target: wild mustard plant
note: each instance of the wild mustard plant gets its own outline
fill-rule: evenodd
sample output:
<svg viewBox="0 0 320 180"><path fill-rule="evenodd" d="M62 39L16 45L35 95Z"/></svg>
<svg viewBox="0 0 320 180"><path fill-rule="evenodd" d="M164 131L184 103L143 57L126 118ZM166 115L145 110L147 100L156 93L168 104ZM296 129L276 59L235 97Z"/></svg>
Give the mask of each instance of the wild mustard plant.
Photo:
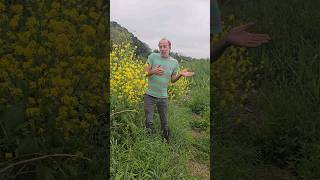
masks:
<svg viewBox="0 0 320 180"><path fill-rule="evenodd" d="M134 106L141 101L142 96L146 90L147 84L147 80L145 77L144 67L144 63L140 60L136 58L135 54L134 49L131 48L130 44L126 44L116 45L114 43L112 52L110 54L110 90L114 109L118 105L122 104L130 107Z"/></svg>
<svg viewBox="0 0 320 180"><path fill-rule="evenodd" d="M211 72L212 76L213 88L211 89L215 98L215 105L219 107L219 109L229 110L235 107L242 106L242 102L247 96L247 92L252 89L254 85L252 81L249 77L259 69L256 67L254 65L248 57L248 51L244 48L235 47L231 47L220 57L219 61L215 62L212 66ZM232 26L227 26L219 37L219 35L213 35L213 41L210 43L216 44L221 36L225 35ZM225 20L231 23L235 19L233 15L231 15Z"/></svg>
<svg viewBox="0 0 320 180"><path fill-rule="evenodd" d="M80 9L72 4L82 3L78 1L69 1L63 5L59 1L41 2L31 2L27 7L19 3L6 4L0 1L0 52L1 56L0 61L0 109L8 108L17 104L23 104L26 119L33 123L37 133L39 128L47 134L48 128L45 122L49 121L62 131L66 137L75 132L86 131L90 124L95 123L98 110L106 106L107 97L106 86L107 62L106 58L107 40L96 41L93 39L103 39L107 33L102 10L97 4L103 2L99 0L95 3L91 3L88 9ZM64 6L75 6L70 8Z"/></svg>

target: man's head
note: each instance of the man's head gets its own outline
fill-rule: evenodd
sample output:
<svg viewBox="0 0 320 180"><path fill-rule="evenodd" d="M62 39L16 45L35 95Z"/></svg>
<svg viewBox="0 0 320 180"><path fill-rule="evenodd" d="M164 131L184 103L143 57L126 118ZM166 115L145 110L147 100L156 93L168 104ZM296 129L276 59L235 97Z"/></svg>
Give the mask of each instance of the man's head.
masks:
<svg viewBox="0 0 320 180"><path fill-rule="evenodd" d="M159 44L158 44L161 56L161 57L166 58L170 57L169 56L169 55L171 48L171 42L168 40L164 38L162 38L159 42Z"/></svg>

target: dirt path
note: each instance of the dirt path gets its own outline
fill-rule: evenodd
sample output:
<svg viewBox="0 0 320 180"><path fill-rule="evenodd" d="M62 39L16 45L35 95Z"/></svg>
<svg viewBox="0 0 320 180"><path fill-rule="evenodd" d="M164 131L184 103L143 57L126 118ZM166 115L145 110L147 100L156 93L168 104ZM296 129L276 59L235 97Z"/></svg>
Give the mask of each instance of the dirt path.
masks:
<svg viewBox="0 0 320 180"><path fill-rule="evenodd" d="M187 166L190 172L193 176L201 177L201 179L208 180L210 179L210 169L208 166L197 161L195 157L190 153L190 154L189 158L187 162ZM189 131L195 141L197 141L197 139L202 139L208 136L207 132L195 129L192 129L190 126L190 131ZM193 115L193 119L196 120L201 120L201 116L195 115ZM208 155L209 157L209 154Z"/></svg>
<svg viewBox="0 0 320 180"><path fill-rule="evenodd" d="M206 180L209 180L210 178L209 173L209 169L206 165L202 164L199 163L192 159L189 159L187 165L190 171L193 176L199 176Z"/></svg>

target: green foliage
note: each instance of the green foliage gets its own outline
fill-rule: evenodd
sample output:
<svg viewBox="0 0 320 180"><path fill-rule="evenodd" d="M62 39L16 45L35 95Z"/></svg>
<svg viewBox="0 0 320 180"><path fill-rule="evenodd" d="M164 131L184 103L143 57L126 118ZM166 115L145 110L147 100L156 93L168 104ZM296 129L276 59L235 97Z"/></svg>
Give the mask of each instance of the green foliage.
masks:
<svg viewBox="0 0 320 180"><path fill-rule="evenodd" d="M209 126L209 122L205 120L193 120L189 122L191 123L190 124L191 128L195 129L206 130Z"/></svg>
<svg viewBox="0 0 320 180"><path fill-rule="evenodd" d="M111 167L111 174L114 179L120 178L127 179L156 179L169 178L180 179L186 176L187 172L185 167L180 165L186 161L186 154L177 154L174 149L170 146L165 144L159 137L147 137L147 134L141 134L138 140L133 144L129 143L129 142L118 144L117 140L111 140L111 162L113 163ZM127 148L123 148L123 146L130 146Z"/></svg>
<svg viewBox="0 0 320 180"><path fill-rule="evenodd" d="M210 102L210 98L208 98L209 92L209 85L210 81L209 80L210 70L209 61L205 60L193 60L195 61L187 62L183 62L182 64L186 66L191 71L195 72L194 76L190 79L192 89L191 94L192 99L189 101L188 105L192 112L198 115L199 115L203 116L205 113L209 111Z"/></svg>
<svg viewBox="0 0 320 180"><path fill-rule="evenodd" d="M118 45L122 43L128 43L135 47L136 47L136 49L135 53L140 57L147 57L151 52L151 50L147 44L139 40L135 35L130 32L125 28L120 25L116 22L115 21L111 21L110 24L110 36L112 37L111 42L113 44L118 44Z"/></svg>
<svg viewBox="0 0 320 180"><path fill-rule="evenodd" d="M198 98L193 98L189 105L190 108L192 112L196 114L201 115L206 111L206 108L208 108L208 104L205 102L203 100L201 96L199 97L198 95Z"/></svg>
<svg viewBox="0 0 320 180"><path fill-rule="evenodd" d="M196 159L205 164L209 164L209 139L207 138L193 144L194 140L187 130L190 129L190 122L192 114L187 103L189 99L188 97L195 98L199 90L195 92L191 91L192 96L186 93L169 101L169 121L171 132L171 139L168 145L161 136L160 127L160 120L156 113L154 120L155 134L147 134L144 129L144 118L143 105L141 101L133 107L137 111L133 112L129 111L120 113L112 116L111 137L111 176L115 179L188 179L196 178L191 176L187 168L187 161L190 156L191 150ZM181 63L182 66L187 67L198 75L190 79L191 83L191 89L205 89L207 94L209 94L208 82L209 80L209 72L208 61L194 61ZM204 122L208 128L209 118L209 100L206 100L206 110L202 113L205 119Z"/></svg>
<svg viewBox="0 0 320 180"><path fill-rule="evenodd" d="M241 146L237 142L247 143L247 147L238 152L228 154L233 157L237 157L244 151L249 151L256 155L245 161L249 162L260 161L264 163L269 163L273 166L286 169L293 174L291 178L304 179L320 179L317 167L318 162L316 154L318 151L316 147L320 144L319 135L315 128L319 126L319 111L320 63L318 54L319 50L319 27L315 19L319 19L319 1L314 0L305 2L299 1L248 1L234 2L224 6L223 14L233 13L240 21L256 22L256 26L249 31L268 33L273 38L270 43L254 50L250 50L248 55L252 61L252 65L257 68L255 73L248 76L254 85L256 95L250 99L256 107L255 114L258 118L255 123L247 126L239 125L232 118L236 111L227 115L217 114L218 122L224 120L216 126L223 127L218 140L217 149L223 144L229 143L235 146ZM253 174L258 173L256 166L238 165L233 169L243 168ZM226 155L227 151L219 150L217 157ZM239 141L239 137L250 137L245 142ZM223 169L220 165L223 160L217 162L217 168ZM221 108L217 103L216 108ZM229 122L224 119L233 120ZM251 131L246 129L256 129ZM225 175L229 173L224 171Z"/></svg>
<svg viewBox="0 0 320 180"><path fill-rule="evenodd" d="M319 155L320 153L320 149L319 145L315 145L312 147L308 147L308 149L306 150L308 153L308 157L307 157L301 161L298 165L297 170L299 177L301 180L318 179L320 176L320 169L319 165L320 163L320 159Z"/></svg>
<svg viewBox="0 0 320 180"><path fill-rule="evenodd" d="M172 138L170 144L165 143L160 135L161 132L158 131L154 134L147 134L144 128L143 112L139 112L138 114L130 113L123 113L113 118L113 123L111 133L111 164L110 168L111 176L115 179L119 178L128 179L157 179L168 178L181 179L190 177L186 168L186 164L189 146L187 138L181 128L188 125L184 123L186 114L185 111L176 111L169 114L172 120L174 119L176 124L171 126L171 134ZM160 129L160 125L158 117L155 120L155 128ZM170 111L174 111L172 108Z"/></svg>
<svg viewBox="0 0 320 180"><path fill-rule="evenodd" d="M201 163L206 164L209 168L210 164L210 158L209 160L210 149L210 137L208 136L204 136L206 137L199 138L195 140L192 142L192 146L196 149L194 151L193 149L193 154L194 158L198 160Z"/></svg>
<svg viewBox="0 0 320 180"><path fill-rule="evenodd" d="M218 179L242 180L249 180L264 179L264 176L259 176L256 170L259 165L260 161L257 156L254 148L250 147L232 144L233 145L227 145L217 144L215 150L215 154L214 158L215 160L214 164L216 174L213 176Z"/></svg>

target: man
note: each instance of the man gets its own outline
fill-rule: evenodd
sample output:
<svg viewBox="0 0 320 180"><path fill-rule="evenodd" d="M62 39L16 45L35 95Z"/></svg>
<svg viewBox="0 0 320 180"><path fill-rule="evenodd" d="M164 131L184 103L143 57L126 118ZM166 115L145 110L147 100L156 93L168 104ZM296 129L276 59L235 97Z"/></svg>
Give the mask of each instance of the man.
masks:
<svg viewBox="0 0 320 180"><path fill-rule="evenodd" d="M268 41L272 39L266 34L262 34L250 33L246 32L247 29L254 25L254 23L250 23L243 25L232 28L225 36L220 39L218 43L211 47L210 58L211 56L211 63L217 61L219 58L227 48L231 45L233 45L241 47L247 47L251 48L253 47L257 47L265 43L270 42ZM211 14L212 18L211 25L211 33L220 33L221 31L220 16L220 12L218 6L217 0L213 0L211 4Z"/></svg>
<svg viewBox="0 0 320 180"><path fill-rule="evenodd" d="M169 55L171 48L171 42L164 38L159 41L158 47L159 46L160 53L154 53L150 54L146 63L145 70L147 74L148 80L148 87L146 92L144 96L144 101L145 119L146 127L149 131L153 131L153 125L154 105L156 104L157 108L160 118L161 124L161 128L163 133L163 137L168 141L170 132L168 124L168 119L167 115L168 107L168 95L167 91L168 87L168 83L171 81L173 83L179 80L182 76L186 77L191 76L195 73L186 70L182 70L178 75L179 67L178 61L171 57Z"/></svg>

